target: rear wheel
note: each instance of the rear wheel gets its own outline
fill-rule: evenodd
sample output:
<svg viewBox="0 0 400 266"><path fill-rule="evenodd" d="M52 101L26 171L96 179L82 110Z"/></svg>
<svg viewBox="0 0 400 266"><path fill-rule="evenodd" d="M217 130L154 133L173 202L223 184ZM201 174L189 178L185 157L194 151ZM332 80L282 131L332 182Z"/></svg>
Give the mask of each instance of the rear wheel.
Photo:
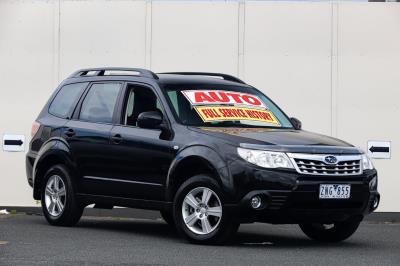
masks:
<svg viewBox="0 0 400 266"><path fill-rule="evenodd" d="M177 192L174 202L174 217L176 225L178 231L190 241L199 244L219 244L225 242L237 231L239 224L235 221L230 213L224 206L224 200L222 191L216 182L210 177L202 175L197 175L183 183Z"/></svg>
<svg viewBox="0 0 400 266"><path fill-rule="evenodd" d="M319 241L326 242L339 242L344 240L348 238L355 233L359 226L360 221L355 219L350 219L342 222L338 222L331 224L300 224L300 228L306 235L312 239Z"/></svg>
<svg viewBox="0 0 400 266"><path fill-rule="evenodd" d="M44 215L46 219L51 225L72 226L78 222L82 215L84 207L80 205L76 198L74 189L68 169L63 165L54 165L46 173L43 180L41 202Z"/></svg>

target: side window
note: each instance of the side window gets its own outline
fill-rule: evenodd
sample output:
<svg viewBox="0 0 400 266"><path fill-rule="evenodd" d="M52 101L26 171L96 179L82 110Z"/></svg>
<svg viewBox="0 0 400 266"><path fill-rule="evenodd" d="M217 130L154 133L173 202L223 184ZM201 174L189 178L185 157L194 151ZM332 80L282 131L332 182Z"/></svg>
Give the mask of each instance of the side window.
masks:
<svg viewBox="0 0 400 266"><path fill-rule="evenodd" d="M151 89L144 87L136 86L132 86L129 88L128 97L126 103L124 124L131 126L137 126L137 119L140 113L150 111L158 111L162 113L162 106L160 102L157 97Z"/></svg>
<svg viewBox="0 0 400 266"><path fill-rule="evenodd" d="M134 91L132 88L129 92L129 94L126 107L124 123L126 125L131 125L131 127L133 123L132 122L133 111L134 101L134 95L135 97ZM133 125L134 126L137 124Z"/></svg>
<svg viewBox="0 0 400 266"><path fill-rule="evenodd" d="M172 91L168 91L168 95L175 109L178 116L180 116L179 103L178 105L177 91L175 90L170 90Z"/></svg>
<svg viewBox="0 0 400 266"><path fill-rule="evenodd" d="M79 83L69 84L62 87L50 105L49 109L49 113L58 117L67 118L78 99L83 91L86 87L88 83Z"/></svg>
<svg viewBox="0 0 400 266"><path fill-rule="evenodd" d="M96 122L111 123L117 99L121 86L119 83L103 83L101 84L93 84L83 102L79 118L81 120L92 122Z"/></svg>

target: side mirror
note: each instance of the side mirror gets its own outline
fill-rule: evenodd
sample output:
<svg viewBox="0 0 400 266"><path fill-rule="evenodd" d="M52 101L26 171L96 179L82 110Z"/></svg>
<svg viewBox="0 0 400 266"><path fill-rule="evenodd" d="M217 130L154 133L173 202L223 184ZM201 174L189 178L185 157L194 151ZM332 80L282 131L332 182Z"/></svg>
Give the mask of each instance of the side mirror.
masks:
<svg viewBox="0 0 400 266"><path fill-rule="evenodd" d="M296 130L301 130L302 128L302 124L300 120L294 117L291 117L290 120Z"/></svg>
<svg viewBox="0 0 400 266"><path fill-rule="evenodd" d="M137 123L138 127L143 128L151 129L155 129L159 128L163 121L163 118L162 113L161 113L157 111L146 111L148 112L143 112L139 114L137 121Z"/></svg>

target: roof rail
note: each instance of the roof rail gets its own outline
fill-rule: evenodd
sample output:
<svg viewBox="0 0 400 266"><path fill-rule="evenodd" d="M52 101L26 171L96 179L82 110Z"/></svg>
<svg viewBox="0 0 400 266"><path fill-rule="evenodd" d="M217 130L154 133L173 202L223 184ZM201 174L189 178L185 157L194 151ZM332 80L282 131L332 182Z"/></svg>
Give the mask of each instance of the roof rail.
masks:
<svg viewBox="0 0 400 266"><path fill-rule="evenodd" d="M81 69L75 72L68 77L71 78L77 77L94 76L104 76L106 71L123 72L136 72L141 76L154 79L158 79L158 77L155 73L151 71L146 69L136 68L113 67L101 67L99 68L91 68ZM89 72L93 72L93 74L87 75ZM123 74L114 74L117 75L123 76Z"/></svg>
<svg viewBox="0 0 400 266"><path fill-rule="evenodd" d="M231 75L219 73L198 72L197 72L166 72L158 74L168 74L187 75L193 75L204 76L219 77L223 78L225 80L246 84L246 83L238 78Z"/></svg>

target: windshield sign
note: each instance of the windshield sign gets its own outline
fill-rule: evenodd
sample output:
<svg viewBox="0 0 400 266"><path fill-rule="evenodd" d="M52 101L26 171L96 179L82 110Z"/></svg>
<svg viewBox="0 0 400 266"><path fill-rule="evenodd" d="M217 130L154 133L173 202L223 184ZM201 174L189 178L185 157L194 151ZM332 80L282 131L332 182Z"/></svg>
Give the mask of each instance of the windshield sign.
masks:
<svg viewBox="0 0 400 266"><path fill-rule="evenodd" d="M233 121L238 120L236 121L244 120L255 121L259 121L271 123L278 125L280 124L273 114L269 111L265 110L261 110L249 108L239 107L232 107L218 106L212 107L202 106L198 106L194 108L198 113L204 122L219 121Z"/></svg>
<svg viewBox="0 0 400 266"><path fill-rule="evenodd" d="M270 128L292 128L290 121L274 103L267 97L257 90L250 87L219 84L167 84L164 87L179 122L185 125L207 127L224 127L247 128L265 127Z"/></svg>
<svg viewBox="0 0 400 266"><path fill-rule="evenodd" d="M186 90L182 92L192 105L206 105L227 104L242 105L246 106L262 108L266 108L266 107L259 97L250 94L231 91L211 90Z"/></svg>
<svg viewBox="0 0 400 266"><path fill-rule="evenodd" d="M231 91L211 90L186 90L182 92L184 95L194 107L194 108L204 122L223 121L257 121L271 123L277 125L281 125L271 111L267 110L267 108L258 96L245 93Z"/></svg>

